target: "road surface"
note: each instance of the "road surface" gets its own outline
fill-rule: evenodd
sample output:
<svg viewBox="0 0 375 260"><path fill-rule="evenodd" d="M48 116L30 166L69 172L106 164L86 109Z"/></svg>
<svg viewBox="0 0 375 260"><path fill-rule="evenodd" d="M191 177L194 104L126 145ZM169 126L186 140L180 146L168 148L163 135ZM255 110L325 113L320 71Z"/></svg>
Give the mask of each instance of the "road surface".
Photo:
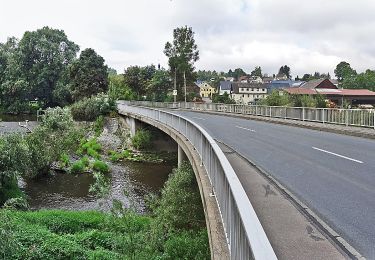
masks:
<svg viewBox="0 0 375 260"><path fill-rule="evenodd" d="M375 140L361 138L289 126L275 124L232 117L184 111L174 111L172 112L186 117L199 124L214 138L226 144L270 174L286 187L311 209L352 246L368 259L375 259Z"/></svg>

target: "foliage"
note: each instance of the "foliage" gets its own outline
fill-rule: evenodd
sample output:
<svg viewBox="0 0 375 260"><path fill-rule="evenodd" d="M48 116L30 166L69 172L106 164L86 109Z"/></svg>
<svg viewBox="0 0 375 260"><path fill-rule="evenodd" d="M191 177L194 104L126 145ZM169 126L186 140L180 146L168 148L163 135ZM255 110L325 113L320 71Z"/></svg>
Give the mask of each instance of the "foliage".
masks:
<svg viewBox="0 0 375 260"><path fill-rule="evenodd" d="M99 137L102 132L104 127L104 117L105 116L101 115L97 117L94 124L94 128L95 136Z"/></svg>
<svg viewBox="0 0 375 260"><path fill-rule="evenodd" d="M260 66L255 67L254 69L250 74L251 76L255 76L262 77L263 75L262 76L262 71Z"/></svg>
<svg viewBox="0 0 375 260"><path fill-rule="evenodd" d="M373 70L366 70L365 72L358 74L350 76L346 76L340 84L343 88L362 89L368 89L372 91L375 91L375 71Z"/></svg>
<svg viewBox="0 0 375 260"><path fill-rule="evenodd" d="M109 74L109 98L113 99L114 100L130 100L135 99L135 95L132 90L125 82L124 75L115 75L111 74L110 76Z"/></svg>
<svg viewBox="0 0 375 260"><path fill-rule="evenodd" d="M22 195L18 187L17 182L17 177L26 172L27 172L29 163L29 150L25 141L20 135L16 134L4 136L0 136L0 205L1 205L10 198L21 197Z"/></svg>
<svg viewBox="0 0 375 260"><path fill-rule="evenodd" d="M176 84L178 92L178 97L181 101L183 98L182 91L182 86L184 86L184 74L185 76L187 85L193 84L196 79L196 75L194 72L194 64L199 58L199 53L194 37L194 33L191 27L184 26L174 29L173 34L173 41L165 43L164 53L168 58L169 69L171 78L177 78Z"/></svg>
<svg viewBox="0 0 375 260"><path fill-rule="evenodd" d="M147 89L152 78L156 70L155 65L152 65L143 67L137 66L131 66L126 69L123 76L125 85L129 87L133 93L137 93L136 94L137 99L142 99L144 95L145 97L147 94Z"/></svg>
<svg viewBox="0 0 375 260"><path fill-rule="evenodd" d="M241 68L237 68L233 71L230 69L227 74L228 77L232 77L236 80L238 80L241 76L245 76L248 74Z"/></svg>
<svg viewBox="0 0 375 260"><path fill-rule="evenodd" d="M29 112L28 102L36 100L47 106L54 105L53 93L59 84L65 84L63 76L68 66L74 59L79 49L78 45L69 41L63 30L58 30L47 27L33 31L26 31L20 41L12 38L0 48L0 55L2 62L6 67L1 76L3 82L0 82L2 91L0 99L3 107L10 112ZM6 61L4 63L4 57L6 57Z"/></svg>
<svg viewBox="0 0 375 260"><path fill-rule="evenodd" d="M109 98L103 94L99 94L89 98L85 98L71 105L70 109L74 120L81 121L92 121L96 119L99 115L105 115L109 113L115 109L115 104L114 100Z"/></svg>
<svg viewBox="0 0 375 260"><path fill-rule="evenodd" d="M81 140L80 149L79 147L78 153L81 154L86 154L97 159L101 158L100 157L99 152L100 152L102 148L100 144L98 143L96 138L92 138L88 140L85 139Z"/></svg>
<svg viewBox="0 0 375 260"><path fill-rule="evenodd" d="M149 100L156 101L161 102L159 101L164 101L169 90L171 90L171 80L168 72L164 69L156 70L152 77L148 84L147 91L147 95Z"/></svg>
<svg viewBox="0 0 375 260"><path fill-rule="evenodd" d="M104 162L99 160L95 160L92 167L94 171L101 172L99 173L105 174L109 173L110 170L108 165Z"/></svg>
<svg viewBox="0 0 375 260"><path fill-rule="evenodd" d="M334 71L335 74L339 82L341 82L348 78L350 78L358 74L357 73L354 69L351 68L350 64L344 61L341 61L336 67Z"/></svg>
<svg viewBox="0 0 375 260"><path fill-rule="evenodd" d="M65 153L64 153L60 156L59 163L60 167L62 167L62 168L70 166L71 164L69 156Z"/></svg>
<svg viewBox="0 0 375 260"><path fill-rule="evenodd" d="M289 66L285 65L283 66L281 66L279 70L278 74L285 74L289 80L291 77L291 71Z"/></svg>
<svg viewBox="0 0 375 260"><path fill-rule="evenodd" d="M213 96L213 103L219 103L230 104L234 104L236 103L234 99L233 100L227 92L226 91L223 95L215 94Z"/></svg>
<svg viewBox="0 0 375 260"><path fill-rule="evenodd" d="M102 198L108 196L110 192L110 183L104 174L105 173L98 172L94 172L93 175L95 180L94 184L91 185L89 191L93 193Z"/></svg>
<svg viewBox="0 0 375 260"><path fill-rule="evenodd" d="M134 147L139 150L142 149L149 147L151 143L151 135L150 131L143 129L139 129L141 130L137 130L135 134L131 139L133 147Z"/></svg>
<svg viewBox="0 0 375 260"><path fill-rule="evenodd" d="M29 177L34 177L38 175L48 173L52 163L59 160L63 154L68 154L76 150L79 144L77 140L80 140L82 136L82 132L74 124L70 111L68 109L57 108L53 109L47 109L40 125L33 130L34 131L25 137L25 138L29 152L29 165L28 170L25 175Z"/></svg>
<svg viewBox="0 0 375 260"><path fill-rule="evenodd" d="M69 72L70 82L73 99L76 101L86 98L90 97L99 93L106 92L108 89L108 67L104 63L104 59L100 56L92 49L89 48L82 51L78 60L74 61L69 68Z"/></svg>
<svg viewBox="0 0 375 260"><path fill-rule="evenodd" d="M4 204L3 208L5 209L16 210L27 210L29 207L28 203L25 197L23 196L21 197L17 197L8 199Z"/></svg>
<svg viewBox="0 0 375 260"><path fill-rule="evenodd" d="M1 257L5 259L209 259L210 255L203 211L197 186L192 169L185 165L175 172L166 184L160 199L156 201L152 216L142 216L117 206L111 214L94 211L65 211L61 210L21 211L14 211L0 210L0 249ZM93 188L100 188L105 194L105 179L102 174L96 173L94 175L103 185Z"/></svg>
<svg viewBox="0 0 375 260"><path fill-rule="evenodd" d="M75 162L71 165L70 170L70 172L73 174L79 174L84 172L86 168L86 167L83 161L79 160Z"/></svg>
<svg viewBox="0 0 375 260"><path fill-rule="evenodd" d="M264 100L263 98L260 102L261 105L274 106L285 106L290 105L289 95L288 97L288 95L284 93L281 95L278 90L273 90L270 95L268 95Z"/></svg>
<svg viewBox="0 0 375 260"><path fill-rule="evenodd" d="M184 163L179 168L175 169L167 181L163 188L160 200L156 204L152 206L155 216L155 221L153 224L156 232L168 233L180 230L190 230L199 229L205 226L204 215L201 200L198 187L193 170L188 163ZM176 217L178 216L185 216L182 218Z"/></svg>

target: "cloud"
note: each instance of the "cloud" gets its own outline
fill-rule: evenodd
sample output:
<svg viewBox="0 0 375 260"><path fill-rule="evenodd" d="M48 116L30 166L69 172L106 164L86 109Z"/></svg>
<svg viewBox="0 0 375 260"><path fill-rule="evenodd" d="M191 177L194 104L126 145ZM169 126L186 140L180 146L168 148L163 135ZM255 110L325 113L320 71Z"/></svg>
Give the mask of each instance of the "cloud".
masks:
<svg viewBox="0 0 375 260"><path fill-rule="evenodd" d="M242 66L248 73L256 66L262 66L264 72L275 74L280 66L286 64L291 67L293 75L300 75L317 71L333 73L336 64L344 59L360 72L368 68L375 69L375 48L373 44L375 40L375 2L371 0L319 0L309 1L287 0L282 1L266 0L146 0L128 1L109 0L105 1L93 0L38 1L14 0L2 3L2 14L0 18L0 42L4 42L8 36L21 37L26 30L35 30L46 25L64 30L70 39L80 45L81 49L92 47L105 58L108 65L115 68L120 72L127 66L134 65L161 64L167 67L167 60L163 53L165 42L172 40L173 28L186 25L193 27L200 52L200 60L195 64L198 69L225 71Z"/></svg>

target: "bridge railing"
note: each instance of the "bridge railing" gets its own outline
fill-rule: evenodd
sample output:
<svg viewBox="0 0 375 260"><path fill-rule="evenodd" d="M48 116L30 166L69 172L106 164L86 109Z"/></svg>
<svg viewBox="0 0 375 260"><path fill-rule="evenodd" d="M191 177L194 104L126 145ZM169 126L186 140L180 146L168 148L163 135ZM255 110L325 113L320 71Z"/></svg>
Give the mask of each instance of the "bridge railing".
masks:
<svg viewBox="0 0 375 260"><path fill-rule="evenodd" d="M336 124L350 126L354 126L370 128L375 128L375 109L349 109L327 108L288 107L274 106L243 105L233 104L200 103L186 102L170 103L143 101L129 101L130 104L164 108L180 108L204 111L209 111L241 114L261 116L275 118L293 119L293 120L317 122L331 124Z"/></svg>
<svg viewBox="0 0 375 260"><path fill-rule="evenodd" d="M182 116L158 109L156 107L175 107L177 103L152 103L137 103L138 106L132 106L120 101L118 107L120 113L126 112L151 119L166 125L174 129L186 137L195 148L198 153L207 172L218 207L221 215L223 226L225 231L231 259L255 259L260 260L273 259L277 259L275 254L269 241L249 200L239 180L232 167L220 148L210 135L202 128L192 121ZM156 108L143 107L139 105L155 106Z"/></svg>

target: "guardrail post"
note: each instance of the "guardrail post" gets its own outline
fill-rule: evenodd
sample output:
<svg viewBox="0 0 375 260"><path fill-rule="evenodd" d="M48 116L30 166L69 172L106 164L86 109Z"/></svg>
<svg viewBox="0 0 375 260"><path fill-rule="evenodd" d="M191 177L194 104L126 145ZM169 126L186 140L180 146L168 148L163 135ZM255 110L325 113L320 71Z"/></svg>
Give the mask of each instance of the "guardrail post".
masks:
<svg viewBox="0 0 375 260"><path fill-rule="evenodd" d="M270 119L272 116L272 107L270 107L269 111L270 115Z"/></svg>
<svg viewBox="0 0 375 260"><path fill-rule="evenodd" d="M325 123L325 110L323 107L322 112L322 121L324 125Z"/></svg>
<svg viewBox="0 0 375 260"><path fill-rule="evenodd" d="M302 111L302 120L305 121L305 109L303 106Z"/></svg>
<svg viewBox="0 0 375 260"><path fill-rule="evenodd" d="M373 127L375 130L375 110L371 111L373 112Z"/></svg>
<svg viewBox="0 0 375 260"><path fill-rule="evenodd" d="M350 125L349 124L349 110L346 110L346 126Z"/></svg>

